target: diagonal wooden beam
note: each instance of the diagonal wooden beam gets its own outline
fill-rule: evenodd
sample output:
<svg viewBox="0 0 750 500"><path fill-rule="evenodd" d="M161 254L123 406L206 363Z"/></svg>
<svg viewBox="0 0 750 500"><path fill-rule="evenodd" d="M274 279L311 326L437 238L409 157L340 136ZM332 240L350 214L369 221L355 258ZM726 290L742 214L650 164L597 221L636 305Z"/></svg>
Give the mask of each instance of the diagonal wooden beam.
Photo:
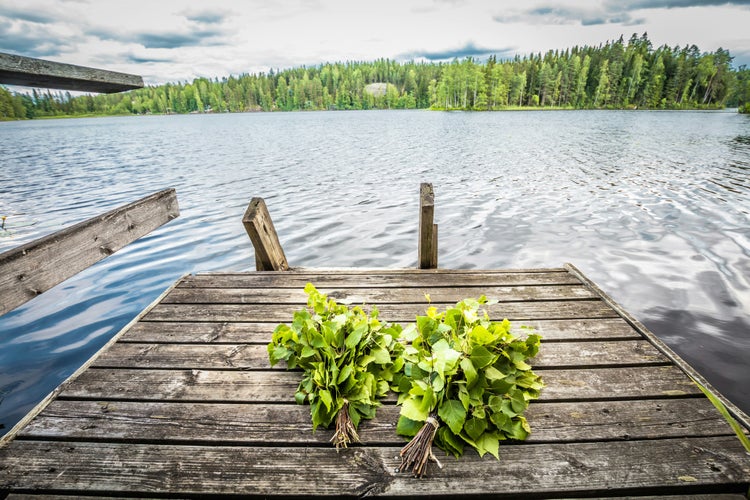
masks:
<svg viewBox="0 0 750 500"><path fill-rule="evenodd" d="M178 216L179 210L175 189L167 189L85 221L0 254L0 315L6 313L115 252L128 244Z"/></svg>
<svg viewBox="0 0 750 500"><path fill-rule="evenodd" d="M285 271L290 269L285 255L266 205L262 198L257 197L252 199L243 217L244 227L254 246L256 259L256 271Z"/></svg>
<svg viewBox="0 0 750 500"><path fill-rule="evenodd" d="M26 57L0 52L0 84L16 85L79 91L105 93L112 93L141 88L144 86L142 77L135 75Z"/></svg>

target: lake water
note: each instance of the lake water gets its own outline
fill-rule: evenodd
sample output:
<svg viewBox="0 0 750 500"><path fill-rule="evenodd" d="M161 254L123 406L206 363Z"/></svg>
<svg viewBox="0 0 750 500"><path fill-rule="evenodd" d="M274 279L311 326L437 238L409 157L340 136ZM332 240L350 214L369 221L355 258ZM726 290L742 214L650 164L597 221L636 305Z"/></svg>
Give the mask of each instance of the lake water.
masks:
<svg viewBox="0 0 750 500"><path fill-rule="evenodd" d="M714 385L748 413L750 409L750 151L750 117L731 112L572 111L473 113L375 111L130 117L0 123L0 215L8 216L0 241L0 252L167 187L177 188L181 217L0 319L0 422L7 430L182 274L201 271L254 269L253 251L240 219L252 196L264 196L291 265L313 267L415 267L419 182L433 182L436 200L436 221L440 226L439 265L448 268L556 267L571 261L702 373Z"/></svg>

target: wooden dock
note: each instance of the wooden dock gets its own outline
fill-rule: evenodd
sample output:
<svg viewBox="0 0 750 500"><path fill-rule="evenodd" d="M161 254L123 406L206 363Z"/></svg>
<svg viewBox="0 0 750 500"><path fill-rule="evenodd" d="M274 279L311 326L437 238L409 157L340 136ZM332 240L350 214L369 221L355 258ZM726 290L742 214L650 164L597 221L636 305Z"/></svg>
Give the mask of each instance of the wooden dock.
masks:
<svg viewBox="0 0 750 500"><path fill-rule="evenodd" d="M43 404L43 409L0 450L0 497L25 498L32 496L97 496L175 498L222 496L482 496L537 498L604 497L745 498L750 486L750 457L725 420L683 370L691 369L570 265L564 268L511 271L377 270L259 272L186 276L171 288ZM266 347L276 323L288 321L305 304L304 286L308 281L337 299L377 306L384 320L407 323L426 309L425 292L436 306L483 294L500 301L488 309L493 319L509 318L516 326L531 325L544 337L540 352L532 364L543 377L547 386L526 412L533 432L526 442L500 444L500 460L470 452L459 460L445 457L442 470L433 467L423 480L395 472L403 439L394 434L399 409L392 397L379 409L376 419L361 424L362 444L337 453L329 443L332 431L321 429L312 434L308 406L295 405L293 395L301 373L269 366ZM734 407L735 413L747 427L747 417Z"/></svg>

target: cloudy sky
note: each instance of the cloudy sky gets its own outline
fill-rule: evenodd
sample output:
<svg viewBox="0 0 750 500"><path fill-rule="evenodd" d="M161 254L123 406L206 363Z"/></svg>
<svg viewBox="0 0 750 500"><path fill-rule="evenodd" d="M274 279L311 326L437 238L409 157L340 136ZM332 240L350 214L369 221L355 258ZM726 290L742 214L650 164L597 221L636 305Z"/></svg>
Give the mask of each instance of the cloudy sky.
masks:
<svg viewBox="0 0 750 500"><path fill-rule="evenodd" d="M189 1L157 0L0 0L0 51L142 75L147 84L191 80L197 76L219 77L339 61L385 58L400 60L448 60L470 56L483 58L493 53L502 58L577 45L594 45L645 31L655 46L696 44L702 51L713 51L722 46L735 56L734 65L750 64L750 0L571 0L554 2L545 0L287 0L215 0Z"/></svg>

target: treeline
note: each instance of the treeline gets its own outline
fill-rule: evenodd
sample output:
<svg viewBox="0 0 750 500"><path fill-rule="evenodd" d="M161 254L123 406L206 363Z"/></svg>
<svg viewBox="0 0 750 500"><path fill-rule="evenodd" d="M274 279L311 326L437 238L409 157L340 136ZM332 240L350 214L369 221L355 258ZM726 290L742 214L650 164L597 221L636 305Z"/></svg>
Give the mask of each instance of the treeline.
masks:
<svg viewBox="0 0 750 500"><path fill-rule="evenodd" d="M695 46L654 48L645 33L594 47L585 46L504 60L492 56L484 63L468 58L447 63L399 62L383 59L372 62L348 62L213 79L199 78L190 83L165 84L120 94L71 97L69 93L34 91L30 94L13 94L0 89L0 118L13 119L51 116L215 112L275 111L341 109L401 109L428 108L446 110L495 110L519 107L688 109L706 109L733 106L750 109L750 69L733 70L729 52L722 49L704 54Z"/></svg>

